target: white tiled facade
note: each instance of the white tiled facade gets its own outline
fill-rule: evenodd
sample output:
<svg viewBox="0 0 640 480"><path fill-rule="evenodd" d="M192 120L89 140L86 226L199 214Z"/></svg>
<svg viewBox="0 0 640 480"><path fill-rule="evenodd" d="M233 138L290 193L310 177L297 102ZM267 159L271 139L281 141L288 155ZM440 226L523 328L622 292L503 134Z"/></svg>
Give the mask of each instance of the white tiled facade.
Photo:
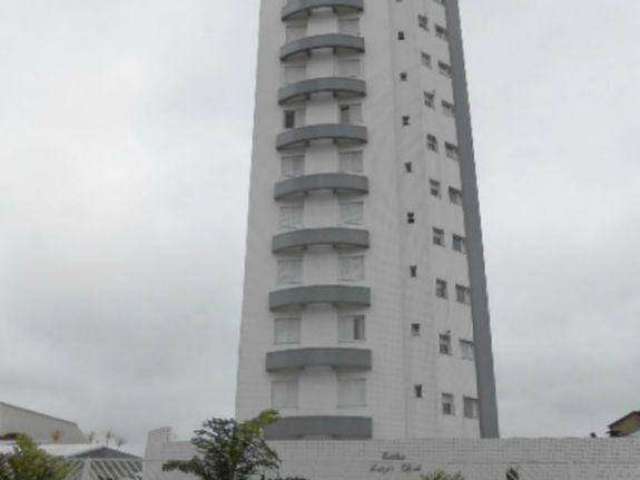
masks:
<svg viewBox="0 0 640 480"><path fill-rule="evenodd" d="M468 480L637 480L640 476L640 440L624 439L516 439L510 440L430 439L429 440L345 442L273 442L282 460L281 470L266 477L297 477L312 480L421 480L421 476L439 469L452 473L460 472ZM189 478L180 474L162 472L162 463L170 459L189 459L195 454L190 443L170 441L170 431L165 429L150 433L144 466L144 480L181 480ZM509 471L517 471L517 477L506 477Z"/></svg>
<svg viewBox="0 0 640 480"><path fill-rule="evenodd" d="M311 15L282 20L282 9L305 2L264 0L261 7L255 124L236 413L243 420L275 405L284 417L349 416L371 418L373 439L480 438L480 422L475 412L480 378L491 395L483 395L481 413L488 410L484 437L497 437L497 417L488 319L480 231L469 238L469 222L480 222L470 205L477 204L472 145L460 146L459 127L468 117L468 107L457 104L455 116L447 112L447 107L460 101L446 67L464 85L464 68L456 70L450 43L461 44L455 29L448 27L455 1L447 7L436 0L363 0L364 10L321 8L310 10ZM368 178L369 190L366 194L326 190L275 200L273 186L289 175L306 176L344 171L339 151L362 151L362 172L357 164L350 172ZM295 127L342 123L340 105L351 104L353 122L367 127L367 144L315 141L278 151L275 140L285 129L285 110L296 110ZM308 348L352 348L372 351L371 368L358 369L322 366L266 372L265 363L268 352ZM270 310L269 293L288 288L315 285L360 286L370 288L370 307L329 303ZM369 231L369 248L337 248L331 245L310 245L303 249L272 253L273 237L286 231L338 226ZM278 105L279 88L306 79L342 77L346 72L366 82L366 96L341 99L327 93L313 94L290 105ZM294 40L342 31L364 39L364 52L325 48L281 61L280 48ZM339 337L339 316L352 314L365 316L365 340L344 344ZM356 406L342 406L338 398L340 379L365 380L365 401ZM480 331L484 337L481 362L464 358L461 341L468 345ZM275 320L295 317L300 322L283 336L289 343L275 343ZM362 222L345 219L341 207L346 202L363 202ZM354 275L345 277L344 256L364 257L364 264L346 269ZM475 285L470 275L470 255L482 264ZM450 200L449 188L465 192L464 205L458 205ZM447 299L436 296L436 280L446 280ZM443 413L443 395L453 395L453 408L450 415ZM465 239L467 253L454 250L454 235ZM304 165L287 163L290 155L304 155ZM449 354L441 353L441 335L450 340ZM428 149L428 134L437 138L438 152ZM470 188L464 185L462 168L473 174ZM434 236L443 232L443 245L434 244ZM360 61L360 67L345 66L348 60ZM450 41L437 34L447 28ZM283 228L283 216L292 221ZM439 184L440 194L430 191ZM465 416L464 399L470 404ZM286 266L278 262L295 260Z"/></svg>

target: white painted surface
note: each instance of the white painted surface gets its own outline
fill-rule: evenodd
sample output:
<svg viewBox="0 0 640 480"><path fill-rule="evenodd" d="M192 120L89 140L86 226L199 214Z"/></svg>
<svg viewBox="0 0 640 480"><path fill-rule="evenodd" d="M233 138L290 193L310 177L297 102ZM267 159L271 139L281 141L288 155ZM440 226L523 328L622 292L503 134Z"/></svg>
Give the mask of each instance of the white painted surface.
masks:
<svg viewBox="0 0 640 480"><path fill-rule="evenodd" d="M283 415L360 415L373 417L374 439L406 439L436 437L479 437L478 420L463 418L463 396L478 397L474 363L462 359L458 341L474 339L470 307L455 302L455 284L469 285L467 258L451 248L451 234L465 235L463 210L448 201L448 187L461 188L459 164L445 155L444 142L458 143L454 119L442 113L441 101L453 102L451 80L438 73L438 61L450 62L447 43L435 36L435 24L446 25L444 7L431 0L410 1L377 0L365 2L365 11L360 20L360 31L366 42L366 53L361 56L368 94L362 102L364 122L368 129L370 141L364 148L364 173L371 181L371 194L365 197L364 227L371 232L372 247L365 253L365 279L354 284L372 287L372 307L358 312L367 315L367 341L356 346L373 350L373 370L362 374L367 380L367 405L359 408L338 408L336 371L319 369L300 372L298 408L282 411ZM249 219L237 395L237 416L243 420L270 406L270 384L277 376L265 373L265 355L270 351L292 347L273 343L274 314L268 310L268 292L277 288L277 257L271 253L271 239L278 231L280 202L273 201L273 186L281 177L281 156L275 149L275 137L282 131L283 110L277 103L278 88L284 85L284 68L278 60L278 51L285 41L285 27L280 18L281 1L262 1ZM332 306L308 308L302 314L300 347L337 347L338 314ZM337 283L337 253L332 249L316 248L305 251L302 284ZM333 226L338 224L339 198L331 193L313 193L304 200L304 227ZM305 173L338 172L338 153L334 144L314 144L306 150ZM334 121L338 118L338 103L329 95L309 100L305 110L306 125ZM332 76L336 65L332 51L315 52L307 62L306 78ZM338 32L337 18L329 10L310 16L307 35ZM438 334L451 331L454 353L451 357L438 354ZM442 416L440 402L442 392L455 395L457 415ZM433 293L436 277L449 281L449 300L437 299ZM432 227L446 230L447 247L432 245ZM426 150L426 133L437 135L440 146L439 154ZM442 182L442 198L438 199L429 194L429 178ZM434 110L424 106L423 92L436 91ZM429 16L429 32L419 29L417 14ZM421 65L421 50L432 55L432 70ZM414 323L422 324L422 336L413 338L410 327ZM413 386L423 384L424 399L413 398ZM416 212L416 225L407 225L406 212ZM418 265L418 278L409 278L409 265ZM411 126L401 127L403 115L411 115ZM397 30L405 31L406 41L396 40ZM412 162L413 173L405 173L404 162ZM408 72L408 82L399 81L400 71Z"/></svg>
<svg viewBox="0 0 640 480"><path fill-rule="evenodd" d="M73 422L68 421L0 402L0 436L11 433L16 433L25 434L32 438L36 443L50 443L71 444L86 443L86 438L77 425ZM54 437L58 437L57 442Z"/></svg>
<svg viewBox="0 0 640 480"><path fill-rule="evenodd" d="M640 440L624 439L514 439L510 440L431 439L427 440L348 442L276 442L272 443L283 461L279 474L283 477L300 476L308 480L420 480L420 475L439 469L454 473L461 472L466 480L504 480L508 469L514 468L520 475L520 480L637 480L640 476ZM189 459L196 453L189 442L162 442L163 435L151 432L144 464L144 480L184 480L188 477L178 474L162 472L162 464L169 459ZM389 459L389 453L393 457L405 457L401 460Z"/></svg>

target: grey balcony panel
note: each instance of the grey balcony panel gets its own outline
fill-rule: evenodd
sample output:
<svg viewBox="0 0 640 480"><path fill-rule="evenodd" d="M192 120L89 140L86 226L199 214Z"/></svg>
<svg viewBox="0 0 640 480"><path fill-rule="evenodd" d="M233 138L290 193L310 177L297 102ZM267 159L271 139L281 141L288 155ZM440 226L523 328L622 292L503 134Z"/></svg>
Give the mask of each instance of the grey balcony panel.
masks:
<svg viewBox="0 0 640 480"><path fill-rule="evenodd" d="M298 349L272 352L268 353L266 359L266 370L269 372L317 367L329 367L337 369L349 369L370 370L372 365L372 358L371 351L367 349L345 348L307 348L305 349Z"/></svg>
<svg viewBox="0 0 640 480"><path fill-rule="evenodd" d="M369 191L369 182L367 177L363 176L340 173L326 173L296 177L279 182L275 185L274 192L274 199L279 200L294 195L307 194L314 191L329 190L337 192L346 192L362 194L367 194Z"/></svg>
<svg viewBox="0 0 640 480"><path fill-rule="evenodd" d="M323 304L348 305L366 307L370 306L371 302L371 292L368 287L364 287L341 285L315 285L317 286L298 287L274 291L270 293L269 298L270 309L273 310L290 307L302 307L313 304Z"/></svg>
<svg viewBox="0 0 640 480"><path fill-rule="evenodd" d="M281 105L289 102L307 98L314 94L326 92L331 92L337 97L364 97L366 94L366 84L363 80L352 78L330 77L305 80L285 86L279 90L278 100Z"/></svg>
<svg viewBox="0 0 640 480"><path fill-rule="evenodd" d="M272 441L285 440L295 440L302 439L306 437L327 437L338 440L363 440L372 438L372 419L368 417L340 416L301 416L297 417L286 417L282 418L275 423L265 428L265 438Z"/></svg>
<svg viewBox="0 0 640 480"><path fill-rule="evenodd" d="M347 34L333 33L305 37L290 42L281 47L280 56L281 61L286 61L291 57L302 53L309 54L314 50L331 48L335 51L344 50L361 53L365 52L365 45L364 38Z"/></svg>
<svg viewBox="0 0 640 480"><path fill-rule="evenodd" d="M362 12L364 9L364 0L289 0L285 6L283 7L281 17L284 22L300 15L309 15L314 9L323 8L331 8L337 12Z"/></svg>
<svg viewBox="0 0 640 480"><path fill-rule="evenodd" d="M284 233L274 237L272 244L272 252L279 253L290 249L303 248L320 245L325 245L338 247L343 246L364 248L368 248L370 244L370 236L368 231L358 229L334 227L326 227L328 228L305 229Z"/></svg>
<svg viewBox="0 0 640 480"><path fill-rule="evenodd" d="M367 127L347 124L320 124L286 130L278 135L276 143L277 149L281 150L298 147L302 145L307 145L310 141L331 139L336 142L348 142L362 144L367 143L368 139Z"/></svg>

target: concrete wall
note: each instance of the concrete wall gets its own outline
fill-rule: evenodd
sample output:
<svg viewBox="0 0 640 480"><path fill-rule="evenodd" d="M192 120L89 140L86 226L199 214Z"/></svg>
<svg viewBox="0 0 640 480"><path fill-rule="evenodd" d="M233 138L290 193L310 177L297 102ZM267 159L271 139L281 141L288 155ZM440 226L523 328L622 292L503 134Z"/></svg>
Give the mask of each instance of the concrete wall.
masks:
<svg viewBox="0 0 640 480"><path fill-rule="evenodd" d="M279 474L283 476L301 476L309 480L420 480L420 476L440 468L450 472L461 472L466 480L504 480L508 469L517 470L520 480L634 480L640 479L640 439L534 439L488 440L459 439L455 440L431 439L407 441L325 442L276 442L272 444L279 453L283 462ZM162 473L161 464L168 459L189 459L195 454L189 442L162 442L163 436L151 432L144 467L144 480L185 480L185 476Z"/></svg>
<svg viewBox="0 0 640 480"><path fill-rule="evenodd" d="M85 443L87 439L75 423L0 402L0 435L11 433L19 433L28 435L35 441L39 443L55 443L70 444ZM56 442L54 437L57 431L59 438Z"/></svg>

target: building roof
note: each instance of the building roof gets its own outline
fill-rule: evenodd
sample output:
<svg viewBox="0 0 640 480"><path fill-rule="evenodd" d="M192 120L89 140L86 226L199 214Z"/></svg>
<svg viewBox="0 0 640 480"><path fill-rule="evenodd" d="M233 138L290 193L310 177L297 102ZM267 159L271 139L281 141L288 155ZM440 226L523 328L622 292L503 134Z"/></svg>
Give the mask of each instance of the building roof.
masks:
<svg viewBox="0 0 640 480"><path fill-rule="evenodd" d="M77 426L75 422L64 419L39 412L21 407L17 406L4 402L0 401L0 407L4 407L8 408L22 411L30 414L48 418L57 421L67 423L70 425Z"/></svg>
<svg viewBox="0 0 640 480"><path fill-rule="evenodd" d="M80 458L119 459L127 459L136 460L141 458L122 451L110 448L103 445L87 444L46 444L37 446L47 453L54 456L68 458ZM0 454L5 454L12 453L15 446L15 442L0 442Z"/></svg>
<svg viewBox="0 0 640 480"><path fill-rule="evenodd" d="M640 411L633 411L609 425L609 429L612 429L620 424L633 417L638 417L640 420Z"/></svg>

